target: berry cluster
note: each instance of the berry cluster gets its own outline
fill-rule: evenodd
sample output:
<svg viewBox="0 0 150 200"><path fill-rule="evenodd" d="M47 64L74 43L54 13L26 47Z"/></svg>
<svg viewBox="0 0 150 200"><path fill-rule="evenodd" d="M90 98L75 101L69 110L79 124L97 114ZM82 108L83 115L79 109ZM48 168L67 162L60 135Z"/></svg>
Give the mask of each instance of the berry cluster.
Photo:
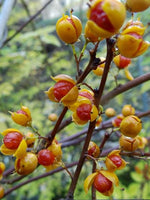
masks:
<svg viewBox="0 0 150 200"><path fill-rule="evenodd" d="M55 83L45 92L51 102L58 103L62 103L64 109L59 118L55 113L51 113L47 118L54 123L56 121L53 129L49 135L44 137L33 127L31 113L28 107L22 106L17 112L10 112L12 120L17 124L32 130L25 133L13 128L6 129L2 132L3 140L0 149L2 154L8 156L12 155L15 159L14 167L17 174L25 176L33 172L38 166L44 167L48 171L53 170L60 166L68 172L71 177L73 187L70 187L69 195L74 192L72 189L76 184L85 158L90 162L94 161L96 166L92 173L84 180L84 189L86 193L92 185L97 191L106 196L111 196L114 190L114 185L119 186L119 180L115 172L124 168L128 163L121 157L128 152L133 153L137 150L144 149L148 142L147 138L139 136L142 129L142 121L135 111L135 108L129 104L124 105L120 115L112 108L104 109L101 104L102 96L104 88L110 68L115 65L119 71L124 70L126 78L130 81L134 79L128 69L132 59L141 55L149 48L149 42L145 41L144 36L146 28L139 19L126 21L126 12L140 12L146 10L150 5L149 1L145 0L138 0L135 4L135 0L127 0L123 3L117 0L90 0L89 7L87 13L87 20L85 25L84 34L85 43L79 57L76 55L74 44L79 41L82 31L82 24L79 18L71 13L70 16L64 15L56 22L56 31L59 38L64 42L71 45L77 66L77 73L76 80L65 74L61 74L51 77ZM68 109L71 113L72 121L77 125L84 125L89 123L89 127L87 131L85 142L78 166L73 177L62 161L62 153L61 144L56 141L55 137L59 130L59 127ZM91 141L92 134L101 127L103 129L103 121L103 116L105 119L109 118L110 122L111 132L106 132L104 139L98 147L97 142ZM112 133L117 133L119 146L102 157L103 147ZM85 70L80 70L80 62L88 43L94 44L94 49L90 50L90 60ZM107 46L107 54L106 58L102 57L97 58L96 54L99 43L106 39ZM100 82L98 89L91 87L88 83L88 77L85 84L86 76L91 72ZM5 168L5 164L0 161L0 179L2 179ZM4 188L0 185L0 199L4 194Z"/></svg>

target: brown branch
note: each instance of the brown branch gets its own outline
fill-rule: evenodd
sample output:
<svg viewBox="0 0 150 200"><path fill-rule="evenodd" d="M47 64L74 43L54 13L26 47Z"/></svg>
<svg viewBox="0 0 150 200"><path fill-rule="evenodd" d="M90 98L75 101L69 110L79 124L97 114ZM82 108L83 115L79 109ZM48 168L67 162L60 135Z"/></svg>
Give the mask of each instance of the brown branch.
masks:
<svg viewBox="0 0 150 200"><path fill-rule="evenodd" d="M95 126L96 120L89 124L89 127L85 141L81 154L79 161L79 162L75 171L75 173L69 189L67 197L67 200L73 200L74 193L79 176L83 165L85 160L85 155L88 148L89 143L91 139L93 132L95 128ZM98 108L101 98L102 94L104 89L108 74L109 70L110 64L113 58L113 49L114 43L111 39L107 39L107 51L106 62L103 75L101 80L99 89L98 93L96 93L95 99L96 99L95 104ZM93 54L96 54L96 49L94 53L93 51Z"/></svg>
<svg viewBox="0 0 150 200"><path fill-rule="evenodd" d="M55 173L57 173L64 170L64 168L62 167L60 167L56 169L49 172L47 172L38 176L31 178L23 182L18 184L19 185L16 185L13 187L9 189L5 192L4 196L6 196L15 190L23 186L32 182L40 179L54 174ZM74 162L65 166L67 167L65 168L70 168L78 164L78 162Z"/></svg>
<svg viewBox="0 0 150 200"><path fill-rule="evenodd" d="M10 41L20 33L26 26L30 23L40 14L41 14L41 12L54 0L50 0L36 13L26 22L10 37L6 40L4 42L1 48L3 47Z"/></svg>
<svg viewBox="0 0 150 200"><path fill-rule="evenodd" d="M139 77L138 77L131 81L130 81L127 83L123 85L120 85L111 91L107 93L107 94L102 97L101 101L101 105L103 105L107 103L113 98L122 93L133 88L134 87L135 87L147 81L150 81L150 73L148 73L143 75Z"/></svg>
<svg viewBox="0 0 150 200"><path fill-rule="evenodd" d="M48 135L48 139L49 141L48 146L51 144L54 139L60 124L61 124L62 121L65 115L68 110L67 106L66 108L65 106L57 121L55 125L53 130L52 130L51 134Z"/></svg>

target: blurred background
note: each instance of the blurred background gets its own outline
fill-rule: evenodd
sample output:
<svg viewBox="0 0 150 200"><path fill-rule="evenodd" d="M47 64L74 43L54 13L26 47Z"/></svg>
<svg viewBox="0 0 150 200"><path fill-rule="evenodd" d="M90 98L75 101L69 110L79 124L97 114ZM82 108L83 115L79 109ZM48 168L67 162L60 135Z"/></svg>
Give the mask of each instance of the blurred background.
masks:
<svg viewBox="0 0 150 200"><path fill-rule="evenodd" d="M15 0L10 10L7 22L1 34L0 43L1 48L0 51L0 133L9 128L16 128L24 132L30 131L21 127L13 122L8 111L14 111L19 110L21 105L28 106L32 114L33 124L44 137L52 128L54 123L48 120L49 113L55 113L59 115L62 109L62 105L53 103L46 96L45 91L54 84L51 77L60 74L66 74L75 78L76 74L76 65L71 47L60 41L56 34L55 25L58 19L64 14L69 14L72 8L74 10L73 14L78 16L81 20L83 24L83 33L79 42L76 43L76 51L79 53L83 46L85 41L84 36L84 26L86 22L86 12L88 7L87 0L78 0L74 1L68 0L53 0L36 18L23 28L24 29L6 44L5 39L12 37L14 33L18 30L49 1L47 0ZM120 182L120 186L115 188L114 199L142 199L150 198L150 171L148 159L144 160L138 159L130 159L125 159L130 162L124 170L117 172ZM64 199L71 181L65 171L52 176L36 181L30 184L26 185L12 193L4 199L29 200L39 199L40 200L60 200ZM120 95L110 101L104 108L113 107L116 111L119 115L124 104L130 104L135 107L136 111L143 112L150 109L150 83L149 81ZM150 72L150 53L148 49L146 53L138 58L133 59L129 69L133 76L137 77L143 74ZM83 188L83 181L89 173L91 173L92 166L90 162L86 162L85 166L82 171L77 189L75 193L75 199L79 200L90 199L90 195L85 195ZM63 161L67 163L78 160L83 143L63 149ZM76 133L84 128L75 124L71 124L58 134L58 140ZM112 64L104 94L112 90L116 85L114 77L118 71L113 63ZM150 8L141 13L135 15L134 19L140 18L145 26L150 22L149 14ZM141 136L148 136L150 132L149 116L141 119L144 121ZM97 87L100 80L94 73L90 73L86 79L93 88ZM93 48L93 44L88 44L85 54L81 62L81 69L85 68L89 58L89 50ZM0 0L0 28L4 19L5 8L4 5L7 2L9 6L10 0ZM14 162L14 158L1 155L0 161L4 161L8 169ZM97 54L98 57L106 55L106 46L105 41L102 41ZM118 84L123 84L128 81L121 70L118 76ZM34 173L28 176L35 176L44 172L44 168L40 167ZM145 35L145 40L150 40L150 29L148 25ZM94 136L93 140L100 141L103 131ZM116 145L116 141L112 139L108 145L112 147ZM102 199L109 199L107 198L97 193L97 198ZM128 20L132 16L128 12ZM70 112L68 112L66 118L70 116ZM72 167L71 171L75 170Z"/></svg>

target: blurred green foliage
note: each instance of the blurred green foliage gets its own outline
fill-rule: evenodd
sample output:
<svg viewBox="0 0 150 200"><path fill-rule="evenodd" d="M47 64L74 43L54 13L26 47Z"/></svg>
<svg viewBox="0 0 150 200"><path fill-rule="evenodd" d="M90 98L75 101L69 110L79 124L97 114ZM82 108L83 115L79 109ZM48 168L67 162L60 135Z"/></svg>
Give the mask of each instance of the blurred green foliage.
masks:
<svg viewBox="0 0 150 200"><path fill-rule="evenodd" d="M42 17L39 17L33 22L35 27L33 31L33 23L29 24L25 29L0 50L0 128L1 132L8 128L17 128L26 132L28 130L13 123L8 112L9 111L15 111L19 109L21 104L27 106L31 111L34 125L42 135L46 135L52 128L54 124L48 120L48 115L53 112L60 113L63 106L50 102L44 92L54 84L51 77L61 73L65 73L75 78L76 72L76 65L70 47L62 43L58 38L55 31L55 27L56 19L43 20ZM15 191L3 199L29 200L33 200L37 199L42 200L57 200L65 198L70 182L70 180L65 171L52 176L33 182ZM143 174L139 174L135 171L134 166L138 166L142 169L147 162L138 160L134 162L129 160L129 164L125 169L118 172L119 179L121 183L119 187L115 189L113 197L118 199L137 198L148 198L150 195L149 188L150 180L145 181ZM148 110L150 103L150 92L149 81L120 95L110 101L104 108L113 106L119 115L124 104L131 104L139 111ZM8 24L8 37L12 35L29 17L20 1L18 1L15 6L12 12L12 17L10 17ZM148 51L142 57L133 59L132 63L129 68L135 78L142 74L150 71L150 57ZM91 171L91 163L89 160L83 168L83 172L80 178L75 195L76 200L90 199L90 194L85 195L83 188L83 181ZM82 144L64 149L64 161L68 163L77 160L81 150ZM115 86L114 76L117 72L116 67L112 64L104 94L112 90ZM57 139L66 137L75 133L82 128L72 124L60 133ZM93 88L97 87L100 80L92 72L86 79ZM30 11L33 13L42 7L39 2L31 0L28 4ZM150 126L147 118L143 118L144 123L142 133L144 137L150 133ZM89 44L85 53L84 58L81 63L82 69L84 69L88 61L89 55L88 50L94 46ZM147 16L150 10L148 10L135 16L141 18L145 25L149 22ZM98 56L106 56L106 50L105 41L98 49ZM123 84L127 82L125 77L123 71L120 71L118 77L118 84ZM78 53L81 49L85 38L82 36L81 41L77 43L76 48ZM30 176L34 176L44 173L41 166ZM7 168L11 165L13 160L5 156L5 161ZM86 21L85 11L80 10L79 15L83 17L83 21ZM148 28L146 34L146 40L150 39L150 28ZM97 199L109 199L98 193L97 193ZM100 140L100 135L104 133L102 132L93 139ZM4 160L2 154L0 160ZM112 141L109 146L114 145ZM146 99L142 97L146 94ZM70 113L65 116L69 117Z"/></svg>

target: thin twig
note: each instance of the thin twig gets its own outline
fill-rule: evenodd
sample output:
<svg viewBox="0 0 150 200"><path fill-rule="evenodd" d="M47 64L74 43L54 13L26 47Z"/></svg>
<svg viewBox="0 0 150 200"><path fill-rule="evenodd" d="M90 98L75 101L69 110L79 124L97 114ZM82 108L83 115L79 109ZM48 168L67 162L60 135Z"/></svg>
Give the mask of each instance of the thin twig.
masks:
<svg viewBox="0 0 150 200"><path fill-rule="evenodd" d="M124 92L129 90L145 82L150 81L150 73L148 73L143 75L139 77L138 77L131 81L130 81L127 83L123 85L119 85L119 86L115 88L111 91L104 95L101 100L101 105L103 105L107 103L112 99L118 95L123 93Z"/></svg>
<svg viewBox="0 0 150 200"><path fill-rule="evenodd" d="M41 12L54 0L50 0L36 13L26 22L10 37L6 40L4 42L1 48L3 47L10 41L20 33L26 26L34 20L37 16L41 14Z"/></svg>
<svg viewBox="0 0 150 200"><path fill-rule="evenodd" d="M13 187L7 190L4 195L5 196L9 194L15 190L23 186L32 182L40 179L54 174L55 173L57 173L64 170L64 168L62 167L60 167L56 169L49 172L47 172L38 176L31 178L23 182L18 184L19 185L16 185ZM78 164L78 162L74 162L65 166L68 168L70 168Z"/></svg>

